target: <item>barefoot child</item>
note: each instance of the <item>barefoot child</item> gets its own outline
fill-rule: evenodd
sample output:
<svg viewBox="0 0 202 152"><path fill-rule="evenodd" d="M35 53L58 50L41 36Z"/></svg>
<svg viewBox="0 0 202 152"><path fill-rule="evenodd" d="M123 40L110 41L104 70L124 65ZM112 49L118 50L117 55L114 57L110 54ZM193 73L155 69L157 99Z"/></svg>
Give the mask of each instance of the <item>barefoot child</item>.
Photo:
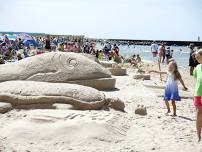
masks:
<svg viewBox="0 0 202 152"><path fill-rule="evenodd" d="M198 142L199 141L201 140L201 136L202 120L202 49L199 50L194 53L196 59L199 63L199 65L197 65L193 72L193 75L196 79L195 91L194 96L194 104L196 108L197 112L196 119L196 126L198 138Z"/></svg>
<svg viewBox="0 0 202 152"><path fill-rule="evenodd" d="M176 62L172 61L168 64L168 72L154 71L149 71L152 72L156 72L158 73L167 74L166 86L164 95L164 99L167 109L167 114L171 112L170 110L169 101L171 101L173 108L173 116L176 116L176 106L175 101L180 101L181 99L179 95L178 86L178 85L177 81L181 81L180 82L186 91L187 89L184 83L178 70L178 66L177 66Z"/></svg>

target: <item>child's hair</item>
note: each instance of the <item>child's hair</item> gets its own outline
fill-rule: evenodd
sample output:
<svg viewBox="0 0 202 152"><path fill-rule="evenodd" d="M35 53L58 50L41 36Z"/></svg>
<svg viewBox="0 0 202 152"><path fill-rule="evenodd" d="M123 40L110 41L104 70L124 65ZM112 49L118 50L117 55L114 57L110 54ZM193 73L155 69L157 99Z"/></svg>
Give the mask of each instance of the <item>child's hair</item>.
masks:
<svg viewBox="0 0 202 152"><path fill-rule="evenodd" d="M178 67L176 62L173 61L171 62L174 67L174 73L173 71L174 77L174 79L177 80L181 79L181 75L179 71L178 72Z"/></svg>
<svg viewBox="0 0 202 152"><path fill-rule="evenodd" d="M195 52L201 56L202 56L202 49L200 49Z"/></svg>

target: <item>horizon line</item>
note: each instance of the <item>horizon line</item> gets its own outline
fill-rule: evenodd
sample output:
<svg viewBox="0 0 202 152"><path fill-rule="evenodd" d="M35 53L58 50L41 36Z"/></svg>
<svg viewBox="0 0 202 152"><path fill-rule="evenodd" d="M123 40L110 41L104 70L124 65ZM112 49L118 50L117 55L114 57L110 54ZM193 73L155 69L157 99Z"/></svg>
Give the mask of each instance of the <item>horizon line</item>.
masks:
<svg viewBox="0 0 202 152"><path fill-rule="evenodd" d="M120 40L127 41L170 41L185 42L202 42L202 41L194 40L176 40L172 39L174 40L158 39L144 39L128 38L103 38L99 37L101 38L97 37L98 38L94 37L90 37L85 35L80 34L82 35L76 34L61 34L53 33L37 32L23 32L7 31L0 31L0 34L13 33L21 33L36 34L52 35L70 36L83 36L87 39L96 39L111 40L118 40L122 41Z"/></svg>

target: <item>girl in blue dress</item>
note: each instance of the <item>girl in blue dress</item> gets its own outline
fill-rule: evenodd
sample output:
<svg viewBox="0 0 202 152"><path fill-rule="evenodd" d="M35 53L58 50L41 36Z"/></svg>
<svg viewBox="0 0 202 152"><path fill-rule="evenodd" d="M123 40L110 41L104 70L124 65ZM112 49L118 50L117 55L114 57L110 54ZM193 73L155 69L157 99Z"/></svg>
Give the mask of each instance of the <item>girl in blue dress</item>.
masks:
<svg viewBox="0 0 202 152"><path fill-rule="evenodd" d="M178 70L178 66L177 66L176 62L172 61L168 64L168 70L167 72L155 71L149 71L151 72L155 72L165 74L167 74L166 84L165 86L164 99L167 109L167 114L171 112L169 104L169 101L171 101L173 108L173 116L177 116L176 113L176 106L175 102L178 101L182 100L181 99L179 95L178 85L178 81L180 81L180 82L184 88L184 90L188 90L187 89L185 85L183 80L182 79L181 75Z"/></svg>

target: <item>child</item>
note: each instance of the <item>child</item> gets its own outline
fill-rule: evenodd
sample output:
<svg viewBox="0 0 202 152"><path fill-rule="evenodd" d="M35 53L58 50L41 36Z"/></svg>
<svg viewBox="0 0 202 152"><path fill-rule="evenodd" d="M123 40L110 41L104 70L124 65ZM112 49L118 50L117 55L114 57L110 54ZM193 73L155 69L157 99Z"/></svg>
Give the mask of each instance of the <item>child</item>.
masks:
<svg viewBox="0 0 202 152"><path fill-rule="evenodd" d="M166 62L168 65L169 61L171 55L171 52L170 47L166 47L168 48L165 50Z"/></svg>
<svg viewBox="0 0 202 152"><path fill-rule="evenodd" d="M174 58L173 57L174 50L172 48L170 55L170 59Z"/></svg>
<svg viewBox="0 0 202 152"><path fill-rule="evenodd" d="M194 96L194 104L196 108L197 112L196 119L196 126L198 138L198 141L201 141L201 136L202 120L202 49L199 50L194 53L195 57L195 58L198 62L199 63L196 67L193 72L193 75L196 79L195 91Z"/></svg>
<svg viewBox="0 0 202 152"><path fill-rule="evenodd" d="M170 108L169 103L168 101L172 100L173 112L173 116L177 116L176 113L176 106L175 101L180 101L181 99L179 95L178 86L177 81L181 81L180 82L184 88L184 90L188 90L187 89L178 70L178 66L177 66L176 62L172 61L170 63L169 61L168 68L168 72L151 71L149 72L155 72L165 74L167 74L166 86L165 90L164 99L167 109L167 114L170 113Z"/></svg>
<svg viewBox="0 0 202 152"><path fill-rule="evenodd" d="M136 62L137 61L139 64L141 61L141 59L139 54L137 54Z"/></svg>
<svg viewBox="0 0 202 152"><path fill-rule="evenodd" d="M164 54L165 47L163 43L159 46L158 50L158 54L160 63L161 63L163 58Z"/></svg>

